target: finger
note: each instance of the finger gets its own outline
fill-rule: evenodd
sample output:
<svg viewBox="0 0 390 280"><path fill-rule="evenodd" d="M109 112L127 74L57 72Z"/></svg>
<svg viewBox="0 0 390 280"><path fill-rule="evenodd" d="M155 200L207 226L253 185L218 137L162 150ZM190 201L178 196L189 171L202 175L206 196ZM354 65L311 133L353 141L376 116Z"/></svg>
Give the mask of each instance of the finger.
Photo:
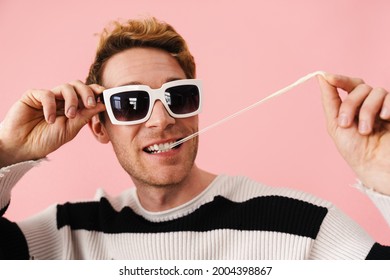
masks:
<svg viewBox="0 0 390 280"><path fill-rule="evenodd" d="M74 129L78 130L80 129L92 119L92 117L93 117L101 112L103 112L107 109L103 103L99 102L94 107L90 108L87 107L80 110L75 119L73 123ZM105 89L104 87L97 84L89 84L91 85L87 85L92 91L94 95L94 99L96 103L96 100L97 96L101 94Z"/></svg>
<svg viewBox="0 0 390 280"><path fill-rule="evenodd" d="M382 108L385 99L387 95L387 91L382 88L374 88L369 94L362 104L359 114L359 125L358 123L359 132L364 135L371 133L374 126L374 123Z"/></svg>
<svg viewBox="0 0 390 280"><path fill-rule="evenodd" d="M337 119L341 102L342 102L336 87L327 82L322 76L317 76L320 87L322 93L321 95L323 107L325 114L326 119L328 126L328 130L331 131L337 126Z"/></svg>
<svg viewBox="0 0 390 280"><path fill-rule="evenodd" d="M325 76L327 82L331 85L337 88L339 88L349 93L355 89L358 85L363 84L364 84L364 80L363 80L359 78L354 78L346 76L334 74L327 73Z"/></svg>
<svg viewBox="0 0 390 280"><path fill-rule="evenodd" d="M94 91L91 87L86 85L82 82L78 80L77 80L70 83L75 89L77 93L80 97L85 108L92 108L96 106L96 100L95 96Z"/></svg>
<svg viewBox="0 0 390 280"><path fill-rule="evenodd" d="M27 105L28 106L37 109L42 109L45 120L49 123L54 123L56 118L56 104L55 95L53 92L46 90L41 90L33 89L35 90L31 90L27 91L25 95L23 96L21 101Z"/></svg>
<svg viewBox="0 0 390 280"><path fill-rule="evenodd" d="M89 87L93 90L95 94L101 94L105 89L106 88L102 86L97 84L89 84L88 87Z"/></svg>
<svg viewBox="0 0 390 280"><path fill-rule="evenodd" d="M98 99L105 89L106 88L102 86L97 84L89 84L91 85L87 85L91 88L95 95L95 100L99 100Z"/></svg>
<svg viewBox="0 0 390 280"><path fill-rule="evenodd" d="M78 107L79 101L78 96L73 86L69 84L63 84L63 85L53 88L52 90L58 99L63 99L65 102L64 109L65 115L69 118L74 118L76 115Z"/></svg>
<svg viewBox="0 0 390 280"><path fill-rule="evenodd" d="M70 129L74 131L75 132L77 132L92 119L92 117L96 115L101 112L105 111L105 105L102 103L97 103L95 107L91 108L84 108L80 110L79 111L75 118L70 120L69 125L70 125Z"/></svg>
<svg viewBox="0 0 390 280"><path fill-rule="evenodd" d="M340 106L338 118L338 125L345 128L350 127L353 123L358 113L359 108L360 108L372 89L371 87L365 84L360 84L353 90L349 94L344 100Z"/></svg>
<svg viewBox="0 0 390 280"><path fill-rule="evenodd" d="M389 121L390 119L390 94L388 93L387 93L383 103L381 111L380 116L383 120L385 120Z"/></svg>

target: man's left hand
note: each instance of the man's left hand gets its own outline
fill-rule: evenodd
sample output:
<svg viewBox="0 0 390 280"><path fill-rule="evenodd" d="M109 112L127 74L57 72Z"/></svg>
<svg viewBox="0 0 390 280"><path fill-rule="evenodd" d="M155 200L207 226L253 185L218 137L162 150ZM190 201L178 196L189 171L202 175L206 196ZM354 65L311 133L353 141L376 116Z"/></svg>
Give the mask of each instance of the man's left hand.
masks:
<svg viewBox="0 0 390 280"><path fill-rule="evenodd" d="M374 88L366 84L362 79L330 74L326 74L325 78L318 76L322 94L322 100L327 122L328 131L341 154L354 171L363 184L381 193L390 195L390 95L388 91L382 88ZM340 89L349 94L344 98L340 97Z"/></svg>

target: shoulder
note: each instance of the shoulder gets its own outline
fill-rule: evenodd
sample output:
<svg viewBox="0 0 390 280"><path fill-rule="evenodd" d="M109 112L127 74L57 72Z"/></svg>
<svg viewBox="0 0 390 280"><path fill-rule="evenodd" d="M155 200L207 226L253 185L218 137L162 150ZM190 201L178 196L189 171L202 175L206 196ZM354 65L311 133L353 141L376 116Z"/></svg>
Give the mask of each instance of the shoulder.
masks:
<svg viewBox="0 0 390 280"><path fill-rule="evenodd" d="M214 183L213 189L215 194L219 194L232 201L241 202L256 198L279 200L294 200L309 203L319 207L332 208L333 204L312 194L286 187L281 187L269 186L246 176L232 176L220 175Z"/></svg>

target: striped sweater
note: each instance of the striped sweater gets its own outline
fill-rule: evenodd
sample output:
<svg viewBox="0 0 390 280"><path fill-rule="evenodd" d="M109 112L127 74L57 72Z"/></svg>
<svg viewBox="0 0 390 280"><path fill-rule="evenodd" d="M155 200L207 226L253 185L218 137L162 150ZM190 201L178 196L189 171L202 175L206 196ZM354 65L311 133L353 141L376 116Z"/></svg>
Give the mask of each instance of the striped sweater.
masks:
<svg viewBox="0 0 390 280"><path fill-rule="evenodd" d="M0 217L0 258L5 259L201 259L271 259L297 260L304 259L390 259L390 248L377 243L368 236L360 227L331 204L309 194L285 188L275 188L266 186L245 177L220 175L199 195L181 206L162 212L149 212L142 207L136 194L135 188L128 189L117 197L110 197L100 190L95 200L53 206L27 220L15 223ZM17 181L36 163L26 162L1 170L0 175L0 214L4 214L9 203L11 190ZM385 197L384 203L389 205L389 198Z"/></svg>

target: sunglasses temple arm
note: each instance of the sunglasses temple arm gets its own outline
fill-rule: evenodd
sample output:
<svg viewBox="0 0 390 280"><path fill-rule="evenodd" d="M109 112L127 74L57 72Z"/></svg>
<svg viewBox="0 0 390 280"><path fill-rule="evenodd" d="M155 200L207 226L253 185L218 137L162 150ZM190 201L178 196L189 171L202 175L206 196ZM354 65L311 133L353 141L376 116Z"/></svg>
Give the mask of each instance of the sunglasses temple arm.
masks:
<svg viewBox="0 0 390 280"><path fill-rule="evenodd" d="M264 98L257 102L226 117L188 136L170 145L170 149L171 148L175 147L191 139L198 136L198 135L207 131L242 114L275 97L283 94L289 91L295 87L305 82L315 76L320 75L325 77L326 73L323 71L316 71L305 76L299 79L286 87L279 90Z"/></svg>

